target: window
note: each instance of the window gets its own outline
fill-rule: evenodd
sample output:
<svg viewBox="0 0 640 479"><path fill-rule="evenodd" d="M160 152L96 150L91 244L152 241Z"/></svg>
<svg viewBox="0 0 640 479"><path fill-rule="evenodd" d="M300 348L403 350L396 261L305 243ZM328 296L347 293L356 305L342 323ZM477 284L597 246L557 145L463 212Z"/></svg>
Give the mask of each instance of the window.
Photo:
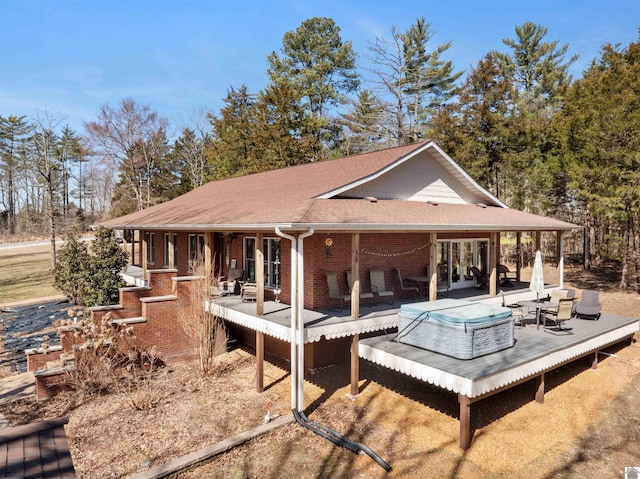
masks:
<svg viewBox="0 0 640 479"><path fill-rule="evenodd" d="M169 233L164 233L164 266L172 268L176 266L177 262L177 234L173 234L173 252L174 264L172 265L169 264L169 246L170 248L169 239Z"/></svg>
<svg viewBox="0 0 640 479"><path fill-rule="evenodd" d="M152 264L154 264L155 260L155 234L153 233L145 233L147 245L147 263Z"/></svg>
<svg viewBox="0 0 640 479"><path fill-rule="evenodd" d="M265 287L279 287L281 283L280 270L280 238L263 238L264 263L263 265L264 271ZM244 240L245 273L248 281L256 281L256 262L255 253L256 239L251 237L246 237Z"/></svg>
<svg viewBox="0 0 640 479"><path fill-rule="evenodd" d="M204 234L189 234L189 271L193 272L196 265L203 262L204 258L204 251L205 241Z"/></svg>

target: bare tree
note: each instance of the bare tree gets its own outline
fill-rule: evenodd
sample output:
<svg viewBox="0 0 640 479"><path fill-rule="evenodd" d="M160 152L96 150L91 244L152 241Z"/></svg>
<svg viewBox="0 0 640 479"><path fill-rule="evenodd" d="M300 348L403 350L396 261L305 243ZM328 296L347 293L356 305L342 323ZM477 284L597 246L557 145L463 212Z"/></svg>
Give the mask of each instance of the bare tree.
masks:
<svg viewBox="0 0 640 479"><path fill-rule="evenodd" d="M117 164L121 190L119 194L120 208L120 213L129 212L126 210L141 210L155 203L157 199L153 185L160 162L163 161L168 149L166 132L168 124L167 120L151 110L150 105L138 104L133 99L124 99L117 109L104 105L100 110L97 121L85 122L88 144L92 146L95 153L108 163Z"/></svg>
<svg viewBox="0 0 640 479"><path fill-rule="evenodd" d="M49 227L51 246L51 267L55 269L56 255L56 221L59 214L59 205L58 190L60 182L59 174L61 169L56 155L59 139L55 131L63 119L52 117L47 112L37 115L35 122L35 131L33 137L34 166L44 183L46 192L44 209Z"/></svg>

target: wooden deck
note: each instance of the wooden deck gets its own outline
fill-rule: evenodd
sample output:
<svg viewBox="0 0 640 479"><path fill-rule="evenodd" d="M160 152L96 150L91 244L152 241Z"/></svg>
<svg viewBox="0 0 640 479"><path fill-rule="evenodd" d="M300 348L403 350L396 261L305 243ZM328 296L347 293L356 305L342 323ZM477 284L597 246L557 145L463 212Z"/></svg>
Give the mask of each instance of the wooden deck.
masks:
<svg viewBox="0 0 640 479"><path fill-rule="evenodd" d="M573 318L563 324L563 331L547 328L537 329L535 324L530 323L523 328L515 326L515 346L505 350L468 360L458 359L394 341L398 313L402 304L424 301L424 297L411 301L396 301L394 305L382 304L361 307L361 317L352 319L348 310L317 311L304 310L304 343L314 343L324 337L329 340L344 337L358 338L358 335L379 331L381 335L358 340L359 357L458 394L460 409L460 447L466 450L471 444L470 416L471 404L505 389L535 378L538 382L535 400L544 403L545 373L567 363L588 355L593 355L592 365L596 368L599 351L608 346L631 338L640 328L640 319L603 314L598 321ZM266 302L263 316L257 316L255 303L241 301L237 295L216 299L212 307L216 314L235 324L254 330L257 335L268 335L290 343L291 337L291 317L289 304ZM502 302L502 297L491 297L478 291L458 291L456 297L491 303ZM531 292L525 288L505 293L506 303L531 297ZM258 384L262 387L262 378L257 378ZM262 357L258 356L257 361L261 363Z"/></svg>
<svg viewBox="0 0 640 479"><path fill-rule="evenodd" d="M545 373L584 356L593 355L593 367L597 366L598 352L605 347L630 338L640 329L640 319L603 314L598 321L573 318L565 323L564 330L537 328L533 325L515 329L515 345L505 350L468 360L463 360L397 342L393 338L377 337L359 340L359 357L458 394L460 409L460 448L467 449L471 442L470 420L470 406L474 402L533 378L539 381L536 396L538 402L544 402L544 389Z"/></svg>

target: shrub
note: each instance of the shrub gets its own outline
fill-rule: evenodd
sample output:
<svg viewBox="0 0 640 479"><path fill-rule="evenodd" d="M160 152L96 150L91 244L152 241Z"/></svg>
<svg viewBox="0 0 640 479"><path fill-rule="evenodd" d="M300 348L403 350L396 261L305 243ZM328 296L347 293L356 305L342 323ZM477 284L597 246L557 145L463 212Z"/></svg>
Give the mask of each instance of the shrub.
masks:
<svg viewBox="0 0 640 479"><path fill-rule="evenodd" d="M88 286L84 298L84 304L88 306L106 305L117 304L119 297L119 288L125 284L120 275L127 262L127 253L122 250L113 233L113 229L101 227L96 231L95 239L92 243L92 249L93 255L90 260L89 269Z"/></svg>
<svg viewBox="0 0 640 479"><path fill-rule="evenodd" d="M67 232L64 238L65 244L59 252L57 256L56 265L54 271L54 286L61 291L75 304L80 303L84 298L89 282L89 270L90 258L86 243L80 241L80 234L75 230Z"/></svg>

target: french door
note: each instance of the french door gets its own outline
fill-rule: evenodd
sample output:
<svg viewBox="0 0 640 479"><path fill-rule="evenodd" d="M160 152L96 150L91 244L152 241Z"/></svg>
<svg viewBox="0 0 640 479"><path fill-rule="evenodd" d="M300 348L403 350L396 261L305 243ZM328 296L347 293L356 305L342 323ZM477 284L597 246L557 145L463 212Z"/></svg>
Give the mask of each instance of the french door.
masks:
<svg viewBox="0 0 640 479"><path fill-rule="evenodd" d="M437 255L438 285L447 285L452 289L456 289L470 287L475 285L475 280L470 268L475 267L484 272L488 272L488 258L489 245L488 240L480 239L462 239L460 240L446 240L438 242Z"/></svg>

